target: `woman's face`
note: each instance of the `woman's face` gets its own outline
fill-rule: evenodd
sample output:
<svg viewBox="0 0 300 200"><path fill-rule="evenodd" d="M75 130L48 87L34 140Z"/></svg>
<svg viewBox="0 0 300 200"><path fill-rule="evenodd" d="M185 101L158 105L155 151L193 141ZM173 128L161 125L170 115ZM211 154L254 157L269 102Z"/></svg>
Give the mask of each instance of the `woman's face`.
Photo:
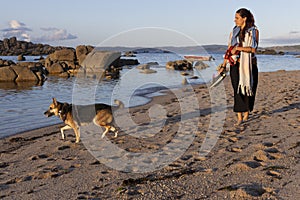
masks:
<svg viewBox="0 0 300 200"><path fill-rule="evenodd" d="M235 20L233 21L237 24L235 25L243 28L245 26L246 22L246 17L242 18L240 14L238 13L236 13L235 16Z"/></svg>

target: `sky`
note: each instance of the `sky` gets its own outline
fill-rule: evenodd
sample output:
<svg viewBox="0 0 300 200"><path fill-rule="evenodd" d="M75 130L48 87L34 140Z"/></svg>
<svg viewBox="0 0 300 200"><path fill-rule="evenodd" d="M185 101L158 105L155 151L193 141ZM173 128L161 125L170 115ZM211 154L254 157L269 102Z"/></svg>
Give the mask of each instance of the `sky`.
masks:
<svg viewBox="0 0 300 200"><path fill-rule="evenodd" d="M262 47L300 44L300 0L294 0L283 1L279 0L174 0L76 0L1 0L0 40L14 36L19 40L30 41L34 43L41 43L56 46L68 46L75 47L79 45L108 46L151 46L155 47L164 46L187 46L217 44L226 45L231 31L234 25L234 14L240 8L247 8L253 13L260 35L259 43Z"/></svg>

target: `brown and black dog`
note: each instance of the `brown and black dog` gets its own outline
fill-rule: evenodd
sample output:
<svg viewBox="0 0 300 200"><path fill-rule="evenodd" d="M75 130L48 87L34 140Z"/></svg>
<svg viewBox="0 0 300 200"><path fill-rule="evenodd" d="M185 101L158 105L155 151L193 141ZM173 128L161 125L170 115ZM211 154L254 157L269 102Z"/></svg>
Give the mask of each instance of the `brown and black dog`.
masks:
<svg viewBox="0 0 300 200"><path fill-rule="evenodd" d="M48 118L54 115L59 117L66 125L60 129L62 135L62 139L65 139L64 130L73 129L75 133L76 139L77 144L80 140L80 126L86 123L93 122L95 125L106 128L102 135L102 139L109 130L115 133L115 137L117 137L118 132L116 128L112 124L114 120L112 112L114 109L123 108L124 104L119 100L115 100L116 106L112 106L105 104L84 105L80 105L80 106L67 103L62 103L53 98L53 102L50 105L48 110L44 113ZM74 108L75 112L73 110Z"/></svg>

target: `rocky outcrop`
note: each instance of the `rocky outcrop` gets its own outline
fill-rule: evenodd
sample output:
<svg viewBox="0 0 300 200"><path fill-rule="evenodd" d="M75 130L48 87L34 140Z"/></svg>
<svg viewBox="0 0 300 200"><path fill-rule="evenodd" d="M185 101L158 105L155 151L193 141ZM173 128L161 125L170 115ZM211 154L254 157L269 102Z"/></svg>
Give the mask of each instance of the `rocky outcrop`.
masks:
<svg viewBox="0 0 300 200"><path fill-rule="evenodd" d="M76 74L77 70L81 67L78 64L76 53L74 48L66 48L64 49L56 50L56 51L48 55L45 60L45 67L49 74L52 74L65 76L69 76L69 74Z"/></svg>
<svg viewBox="0 0 300 200"><path fill-rule="evenodd" d="M18 41L15 36L11 38L7 38L3 39L3 41L0 40L0 55L3 56L22 55L30 55L34 56L39 55L47 55L54 52L54 51L59 49L63 49L65 47L53 47L49 45L45 44L35 44L31 42L22 41Z"/></svg>
<svg viewBox="0 0 300 200"><path fill-rule="evenodd" d="M76 54L79 66L80 65L82 64L82 63L85 59L88 54L95 48L91 46L80 45L76 47Z"/></svg>
<svg viewBox="0 0 300 200"><path fill-rule="evenodd" d="M45 69L44 71L44 66L39 63L29 64L31 63L24 63L20 64L10 63L10 65L4 65L0 66L0 82L6 81L13 82L25 82L29 81L38 82L42 82L45 80L46 74Z"/></svg>
<svg viewBox="0 0 300 200"><path fill-rule="evenodd" d="M71 74L77 74L80 68L84 73L94 73L94 75L101 75L108 79L114 79L119 78L120 74L121 66L121 53L119 52L105 51L95 50L95 47L81 45L77 47L76 46L76 50L71 48L60 50L58 50L51 54L46 57L45 62L45 66L49 74L53 74L63 76L68 76ZM122 64L128 64L128 62L122 62Z"/></svg>
<svg viewBox="0 0 300 200"><path fill-rule="evenodd" d="M95 75L101 75L101 77L104 73L106 77L109 76L109 78L117 77L118 79L119 75L119 69L120 71L119 64L121 53L119 52L105 51L101 51L95 50L88 54L82 63L81 66L85 73L92 73Z"/></svg>
<svg viewBox="0 0 300 200"><path fill-rule="evenodd" d="M277 52L276 50L267 48L263 48L265 49L259 49L257 50L257 54L270 55L284 55L284 52L281 51Z"/></svg>
<svg viewBox="0 0 300 200"><path fill-rule="evenodd" d="M102 51L93 51L86 56L85 60L81 64L83 68L84 68L87 73L91 72L93 73L99 71L97 70L102 70L107 68L112 65L117 66L119 66L119 60L121 56L121 54L120 52Z"/></svg>
<svg viewBox="0 0 300 200"><path fill-rule="evenodd" d="M167 69L178 70L191 70L193 69L193 65L192 62L190 62L186 60L178 60L174 61L171 61L167 62L166 67Z"/></svg>
<svg viewBox="0 0 300 200"><path fill-rule="evenodd" d="M77 74L78 70L81 68L85 70L85 72L99 72L98 70L104 69L103 73L107 79L114 79L119 77L121 66L128 65L136 65L140 63L135 59L120 59L121 53L119 52L111 52L107 51L104 53L99 53L99 50L95 51L95 47L82 45L76 47L76 49L64 47L52 47L48 45L38 44L34 44L30 42L21 41L17 41L16 36L9 39L7 38L2 41L0 39L0 55L6 56L13 55L18 55L17 61L23 61L16 64L11 61L0 60L0 67L7 67L1 69L2 76L0 81L27 81L36 80L36 76L38 81L43 80L43 75L50 74L62 76L68 76ZM38 59L36 63L44 67L31 67L25 65L34 65L31 63L25 62L25 55L33 55L31 56L40 55L49 55L44 59ZM13 67L21 65L25 68Z"/></svg>

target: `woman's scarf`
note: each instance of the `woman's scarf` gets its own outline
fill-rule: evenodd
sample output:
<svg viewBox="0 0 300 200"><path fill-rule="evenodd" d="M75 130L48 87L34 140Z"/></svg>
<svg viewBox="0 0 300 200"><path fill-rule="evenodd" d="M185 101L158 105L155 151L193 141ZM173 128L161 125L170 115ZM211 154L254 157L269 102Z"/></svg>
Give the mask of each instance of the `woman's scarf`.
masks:
<svg viewBox="0 0 300 200"><path fill-rule="evenodd" d="M241 52L240 55L239 76L238 93L240 92L244 95L249 96L253 96L252 88L253 86L252 64L252 53L245 52ZM254 26L246 31L244 41L242 41L242 46L245 47L252 47L256 48L257 46L255 39L255 31L252 31L256 29L255 28ZM231 46L234 46L238 44L238 40L240 29L240 27L235 27L232 32L231 37Z"/></svg>

